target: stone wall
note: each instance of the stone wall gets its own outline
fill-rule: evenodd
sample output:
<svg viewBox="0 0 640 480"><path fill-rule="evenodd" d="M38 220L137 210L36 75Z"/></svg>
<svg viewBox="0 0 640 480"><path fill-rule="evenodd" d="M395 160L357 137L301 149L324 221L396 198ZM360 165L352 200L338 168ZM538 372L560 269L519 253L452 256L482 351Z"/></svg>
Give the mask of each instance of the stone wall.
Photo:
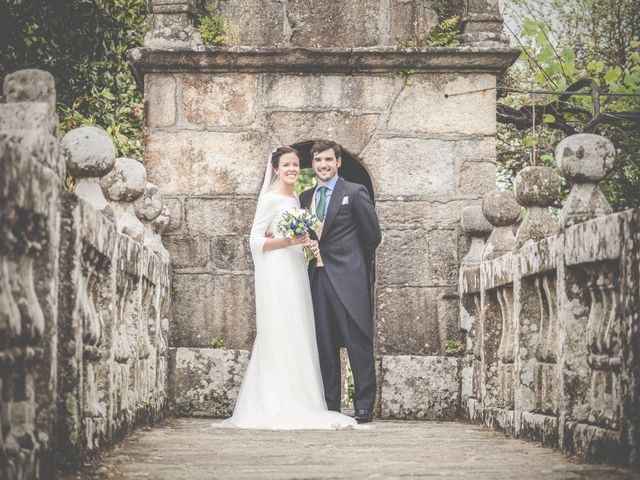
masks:
<svg viewBox="0 0 640 480"><path fill-rule="evenodd" d="M207 349L221 338L228 350L249 350L256 332L252 266L247 240L268 153L279 144L307 145L319 138L334 138L370 178L384 237L376 255L374 301L375 344L378 357L400 355L415 360L417 379L426 373L422 357L443 355L446 340L458 338L457 266L466 246L458 224L462 207L477 203L495 184L495 77L512 63L519 52L500 42L484 42L470 30L479 14L486 27L491 7L477 1L465 17L466 46L453 48L409 49L394 47L399 40L424 33L435 20L436 2L324 2L321 10L307 2L241 2L219 2L219 8L233 22L243 25L238 48L204 48L190 24L190 3L154 1L146 47L130 51L130 60L145 90L146 121L145 160L150 180L164 191L176 216L162 238L172 257L175 286L172 316L172 342L177 357L193 348ZM181 365L188 378L196 378L193 372L211 370L197 360L212 362L210 353L204 352ZM198 381L189 387L176 376L183 398L210 398ZM379 362L380 381L390 380L385 391L391 392L399 379ZM259 10L263 19L259 25L246 20ZM398 406L399 411L409 412L414 407ZM193 411L206 412L204 404Z"/></svg>
<svg viewBox="0 0 640 480"><path fill-rule="evenodd" d="M0 384L1 395L0 476L8 479L51 478L56 468L74 466L118 438L133 425L163 416L167 401L166 388L170 271L168 257L158 237L169 218L157 189L147 182L145 168L135 160L115 158L115 147L105 132L90 126L71 131L59 143L54 80L47 72L26 69L7 76L3 87L7 104L0 104ZM77 183L73 192L64 188L66 171L74 175Z"/></svg>
<svg viewBox="0 0 640 480"><path fill-rule="evenodd" d="M467 208L463 215L463 229L473 237L476 247L467 258L460 277L461 305L461 327L465 331L468 353L463 370L463 405L468 418L517 436L541 442L590 459L639 466L640 397L637 390L640 377L639 322L640 302L639 211L631 210L613 214L598 185L613 163L614 148L605 138L583 134L567 138L556 149L556 160L573 188L563 207L560 226L548 213L547 208L557 196L559 181L546 167L528 167L518 175L515 186L516 199L507 192L490 194L484 199L482 211ZM527 208L527 216L514 237L512 229L521 205ZM482 237L490 231L491 235L483 246ZM482 214L492 223L488 229Z"/></svg>

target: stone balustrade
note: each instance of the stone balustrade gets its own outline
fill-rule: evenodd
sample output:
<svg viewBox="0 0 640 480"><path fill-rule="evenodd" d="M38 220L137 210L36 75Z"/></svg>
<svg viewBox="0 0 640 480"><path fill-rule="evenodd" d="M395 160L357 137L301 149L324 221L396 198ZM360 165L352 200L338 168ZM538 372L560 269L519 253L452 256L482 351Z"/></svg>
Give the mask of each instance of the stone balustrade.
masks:
<svg viewBox="0 0 640 480"><path fill-rule="evenodd" d="M537 441L587 458L639 467L640 398L638 387L640 367L639 335L640 213L637 209L612 214L598 184L613 164L614 149L608 140L596 135L581 134L566 138L557 147L556 158L561 171L574 184L560 214L562 230L546 209L557 197L560 182L553 172L545 167L529 167L520 172L515 183L515 197L528 212L514 237L513 230L519 207L509 192L489 193L483 201L483 213L495 227L485 245L482 260L461 265L460 280L461 308L461 327L472 350L463 363L462 408L469 419L517 436ZM471 224L475 211L463 212L462 226ZM465 232L473 235L485 230L466 227Z"/></svg>
<svg viewBox="0 0 640 480"><path fill-rule="evenodd" d="M118 159L111 139L103 130L87 126L69 132L59 143L53 77L41 70L22 70L7 76L4 83L5 104L0 104L0 452L0 477L4 479L51 478L56 468L73 467L123 435L131 426L163 416L167 402L167 349L169 330L170 266L159 236L169 220L169 213L157 188L147 182L144 165L132 159ZM64 188L65 170L75 177L77 184L73 192Z"/></svg>

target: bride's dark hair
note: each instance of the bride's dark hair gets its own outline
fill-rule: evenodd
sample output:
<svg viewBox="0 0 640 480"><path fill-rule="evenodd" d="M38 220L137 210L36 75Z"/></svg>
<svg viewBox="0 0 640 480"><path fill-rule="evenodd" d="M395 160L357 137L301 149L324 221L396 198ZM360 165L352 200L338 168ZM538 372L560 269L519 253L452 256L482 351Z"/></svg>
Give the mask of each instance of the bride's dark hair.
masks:
<svg viewBox="0 0 640 480"><path fill-rule="evenodd" d="M294 153L300 159L300 153L295 149L291 147L287 146L280 146L274 150L271 155L271 164L273 169L277 169L279 166L280 157L288 153Z"/></svg>

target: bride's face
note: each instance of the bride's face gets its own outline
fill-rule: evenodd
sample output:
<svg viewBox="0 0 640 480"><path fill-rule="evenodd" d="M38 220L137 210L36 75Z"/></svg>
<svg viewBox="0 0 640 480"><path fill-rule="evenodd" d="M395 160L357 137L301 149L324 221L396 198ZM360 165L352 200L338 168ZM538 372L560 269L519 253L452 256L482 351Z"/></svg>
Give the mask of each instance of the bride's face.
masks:
<svg viewBox="0 0 640 480"><path fill-rule="evenodd" d="M275 171L282 183L289 185L295 185L300 173L300 164L299 159L296 154L292 152L293 153L286 153L280 157L278 167Z"/></svg>

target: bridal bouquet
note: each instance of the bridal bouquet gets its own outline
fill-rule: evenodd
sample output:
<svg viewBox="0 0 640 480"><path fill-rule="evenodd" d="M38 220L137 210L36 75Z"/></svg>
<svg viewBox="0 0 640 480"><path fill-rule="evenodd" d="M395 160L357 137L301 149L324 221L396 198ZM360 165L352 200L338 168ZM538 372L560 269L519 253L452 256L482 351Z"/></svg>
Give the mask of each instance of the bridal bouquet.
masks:
<svg viewBox="0 0 640 480"><path fill-rule="evenodd" d="M307 234L312 230L316 230L320 223L319 219L307 209L298 208L294 208L283 213L282 218L276 226L277 231L285 237L292 239ZM308 264L314 257L313 253L308 245L304 245L304 251Z"/></svg>

